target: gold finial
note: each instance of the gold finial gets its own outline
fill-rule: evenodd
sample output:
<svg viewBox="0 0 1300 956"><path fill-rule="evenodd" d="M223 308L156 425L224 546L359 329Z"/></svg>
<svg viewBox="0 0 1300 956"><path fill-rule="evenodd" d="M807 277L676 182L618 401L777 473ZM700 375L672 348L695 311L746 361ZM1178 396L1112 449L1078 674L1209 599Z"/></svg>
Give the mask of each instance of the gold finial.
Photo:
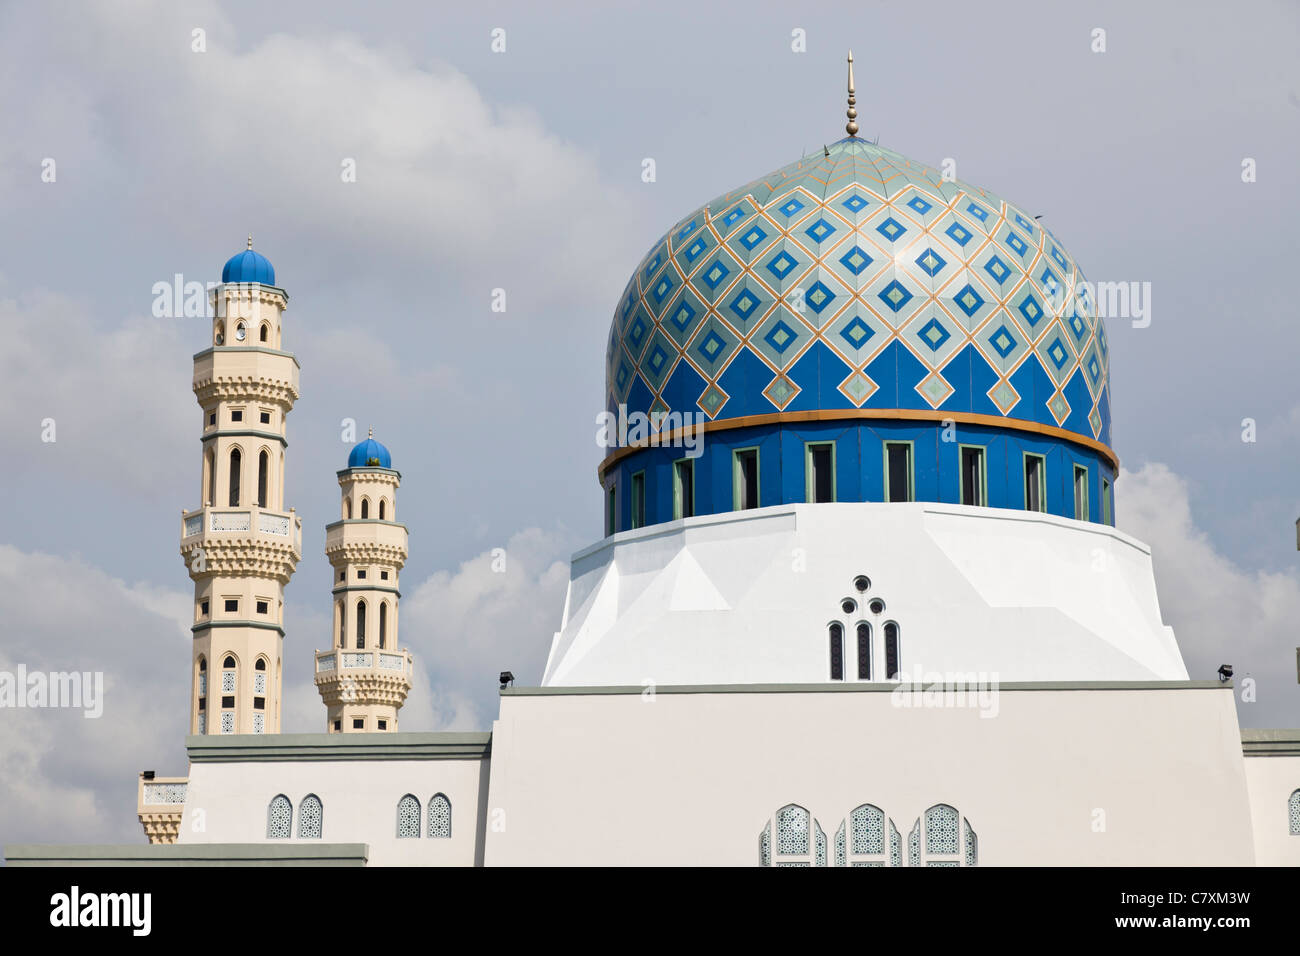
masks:
<svg viewBox="0 0 1300 956"><path fill-rule="evenodd" d="M369 439L373 439L373 426L370 426L368 432L368 437Z"/></svg>
<svg viewBox="0 0 1300 956"><path fill-rule="evenodd" d="M247 239L247 248L251 250L253 247L253 239L250 233Z"/></svg>
<svg viewBox="0 0 1300 956"><path fill-rule="evenodd" d="M847 59L848 65L848 107L847 112L848 122L845 128L850 137L858 134L857 113L855 106L855 89L853 69L853 52L849 50Z"/></svg>

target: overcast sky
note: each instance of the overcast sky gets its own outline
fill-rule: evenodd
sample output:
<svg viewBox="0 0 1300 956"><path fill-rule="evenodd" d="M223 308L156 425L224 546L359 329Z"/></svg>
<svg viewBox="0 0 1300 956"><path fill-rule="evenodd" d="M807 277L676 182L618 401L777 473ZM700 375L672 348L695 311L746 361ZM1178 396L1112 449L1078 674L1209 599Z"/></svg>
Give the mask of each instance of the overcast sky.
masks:
<svg viewBox="0 0 1300 956"><path fill-rule="evenodd" d="M842 136L844 47L854 46L862 133L931 165L952 157L959 175L1041 215L1093 279L1152 283L1150 327L1111 319L1113 441L1126 469L1116 488L1118 525L1153 545L1163 610L1197 679L1227 661L1258 680L1258 702L1239 705L1243 726L1300 725L1294 622L1300 620L1295 521L1300 512L1295 233L1300 207L1294 172L1300 145L1300 16L1294 3L924 4L477 3L473 4L3 3L0 15L0 441L10 455L0 529L0 669L104 670L108 686L104 717L0 710L0 841L136 841L135 772L183 773L192 588L178 554L179 513L199 503L199 414L190 387L192 354L208 345L206 321L151 315L156 281L213 281L250 231L291 297L282 342L302 362L301 399L289 418L286 499L303 517L303 559L287 592L284 730L322 731L325 711L311 682L311 650L328 644L330 574L322 552L324 524L337 518L343 418L374 427L401 472L400 515L411 531L400 634L420 665L401 729L487 729L496 712L495 673L504 667L535 684L561 613L569 553L602 533L594 417L603 407L603 357L611 312L632 268L663 231L691 208ZM492 573L490 551L506 548L507 573ZM506 289L506 313L490 310L495 288ZM655 159L657 181L641 181L643 159ZM45 418L57 422L57 442L41 441ZM806 31L806 53L791 50L793 30ZM505 30L505 52L491 51L493 29ZM1094 52L1093 29L1106 30L1106 52ZM357 182L341 181L344 161L355 161ZM1242 442L1243 419L1255 421L1255 442ZM1256 182L1242 182L1243 160L1254 160Z"/></svg>

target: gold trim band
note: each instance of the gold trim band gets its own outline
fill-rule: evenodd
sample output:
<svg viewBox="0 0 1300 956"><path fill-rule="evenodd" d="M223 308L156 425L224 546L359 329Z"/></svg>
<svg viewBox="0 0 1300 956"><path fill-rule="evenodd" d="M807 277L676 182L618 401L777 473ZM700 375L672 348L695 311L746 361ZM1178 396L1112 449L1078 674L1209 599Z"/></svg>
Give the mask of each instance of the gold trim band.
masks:
<svg viewBox="0 0 1300 956"><path fill-rule="evenodd" d="M654 436L658 445L672 444L687 433L722 431L759 425L858 420L952 421L956 423L1010 429L1038 434L1071 442L1101 453L1118 472L1119 460L1115 452L1102 442L1059 427L987 414L907 409L850 409L846 410L818 410L772 413L709 421L700 426L683 427ZM598 480L602 481L610 468L628 455L654 445L647 441L617 449L598 465Z"/></svg>

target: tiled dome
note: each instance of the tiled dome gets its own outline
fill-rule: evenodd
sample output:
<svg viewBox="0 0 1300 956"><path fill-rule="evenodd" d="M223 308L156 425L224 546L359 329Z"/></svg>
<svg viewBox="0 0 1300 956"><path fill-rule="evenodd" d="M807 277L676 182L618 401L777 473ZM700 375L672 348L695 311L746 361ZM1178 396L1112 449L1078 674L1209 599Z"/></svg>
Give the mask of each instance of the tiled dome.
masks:
<svg viewBox="0 0 1300 956"><path fill-rule="evenodd" d="M911 409L973 413L1058 427L1109 445L1108 341L1090 298L1068 293L1084 276L1060 242L1031 215L982 188L943 179L938 170L852 136L717 198L682 219L650 251L633 274L615 312L607 353L607 403L610 410L703 412L712 420L776 413L844 409Z"/></svg>

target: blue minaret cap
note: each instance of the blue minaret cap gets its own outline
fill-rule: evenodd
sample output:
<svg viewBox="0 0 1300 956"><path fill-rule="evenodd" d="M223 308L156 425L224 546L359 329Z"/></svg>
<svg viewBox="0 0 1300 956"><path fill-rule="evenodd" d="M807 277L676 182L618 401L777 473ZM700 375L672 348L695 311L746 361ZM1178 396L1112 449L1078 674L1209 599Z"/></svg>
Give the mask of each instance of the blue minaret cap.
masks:
<svg viewBox="0 0 1300 956"><path fill-rule="evenodd" d="M371 429L369 437L355 445L351 450L348 461L348 468L371 467L376 467L373 460L378 460L378 467L391 469L391 457L387 448L373 439L373 430Z"/></svg>
<svg viewBox="0 0 1300 956"><path fill-rule="evenodd" d="M268 259L252 249L252 239L251 234L248 239L248 248L230 258L223 267L222 283L258 283L275 286L275 269Z"/></svg>

